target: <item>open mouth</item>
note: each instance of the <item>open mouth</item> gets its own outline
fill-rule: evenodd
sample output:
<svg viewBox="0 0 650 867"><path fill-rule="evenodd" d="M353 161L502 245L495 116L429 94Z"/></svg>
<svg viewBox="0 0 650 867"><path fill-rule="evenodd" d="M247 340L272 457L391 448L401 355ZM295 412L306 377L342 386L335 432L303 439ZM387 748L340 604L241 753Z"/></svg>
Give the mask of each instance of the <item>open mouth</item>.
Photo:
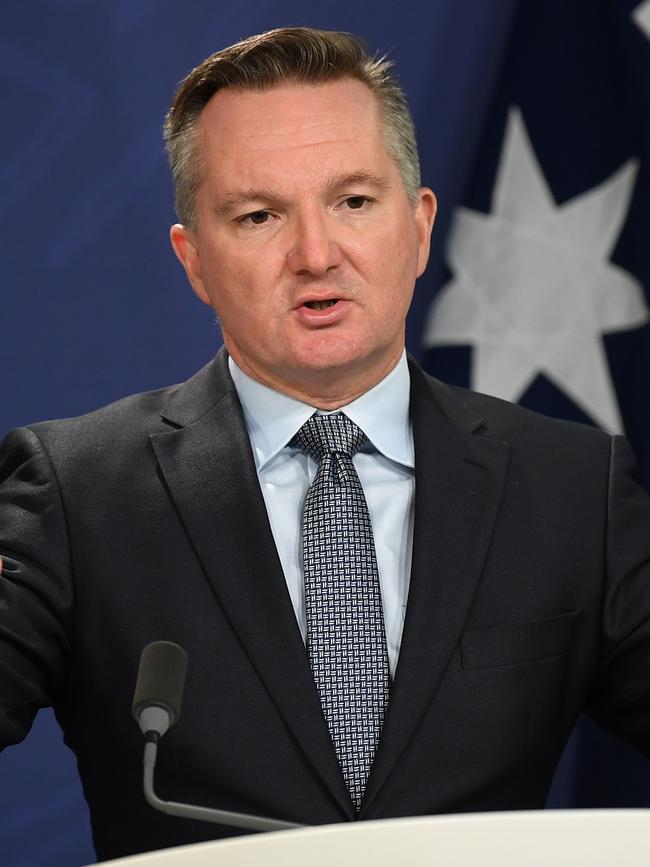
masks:
<svg viewBox="0 0 650 867"><path fill-rule="evenodd" d="M327 299L329 300L309 301L305 302L305 306L311 309L319 310L323 310L333 306L337 303L338 299Z"/></svg>

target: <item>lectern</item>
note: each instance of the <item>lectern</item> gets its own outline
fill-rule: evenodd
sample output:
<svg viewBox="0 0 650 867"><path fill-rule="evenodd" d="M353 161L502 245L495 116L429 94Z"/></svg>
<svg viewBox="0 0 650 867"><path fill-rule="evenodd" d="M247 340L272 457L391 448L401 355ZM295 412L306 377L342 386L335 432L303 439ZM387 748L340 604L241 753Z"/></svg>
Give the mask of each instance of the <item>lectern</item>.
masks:
<svg viewBox="0 0 650 867"><path fill-rule="evenodd" d="M648 867L650 863L650 810L550 810L475 814L359 822L258 834L160 851L107 862L116 867L292 867L449 867Z"/></svg>

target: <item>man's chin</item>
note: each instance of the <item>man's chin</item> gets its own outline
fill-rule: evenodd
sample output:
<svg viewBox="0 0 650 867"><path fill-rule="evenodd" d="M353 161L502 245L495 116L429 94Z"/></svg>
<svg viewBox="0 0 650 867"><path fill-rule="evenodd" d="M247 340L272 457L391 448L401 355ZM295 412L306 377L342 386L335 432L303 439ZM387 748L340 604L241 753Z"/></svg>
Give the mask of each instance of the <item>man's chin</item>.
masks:
<svg viewBox="0 0 650 867"><path fill-rule="evenodd" d="M307 352L294 358L292 365L294 372L298 375L307 373L314 377L323 377L339 375L353 371L365 369L368 365L369 361L367 353L354 353L347 349L345 351Z"/></svg>

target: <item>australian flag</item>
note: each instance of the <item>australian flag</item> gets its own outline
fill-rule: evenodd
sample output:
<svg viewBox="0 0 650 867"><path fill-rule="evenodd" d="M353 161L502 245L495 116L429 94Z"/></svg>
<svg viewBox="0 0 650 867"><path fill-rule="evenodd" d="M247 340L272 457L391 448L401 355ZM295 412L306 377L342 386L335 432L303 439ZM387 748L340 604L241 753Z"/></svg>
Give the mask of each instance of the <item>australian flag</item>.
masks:
<svg viewBox="0 0 650 867"><path fill-rule="evenodd" d="M627 436L635 450L643 483L650 487L650 0L522 0L516 7L499 70L495 78L460 206L454 211L446 241L446 269L425 320L422 351L425 367L440 378L514 401L547 414L586 422ZM580 806L650 805L650 763L617 747L586 723L577 730L562 769L563 801Z"/></svg>

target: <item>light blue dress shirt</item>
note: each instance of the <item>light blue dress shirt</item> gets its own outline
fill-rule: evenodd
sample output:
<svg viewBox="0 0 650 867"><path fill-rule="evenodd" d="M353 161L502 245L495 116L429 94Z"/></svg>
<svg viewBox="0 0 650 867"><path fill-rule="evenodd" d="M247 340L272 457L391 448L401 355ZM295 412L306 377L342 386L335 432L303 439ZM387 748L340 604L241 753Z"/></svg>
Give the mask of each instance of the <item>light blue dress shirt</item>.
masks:
<svg viewBox="0 0 650 867"><path fill-rule="evenodd" d="M341 410L363 430L370 442L353 459L367 500L373 529L382 597L390 670L394 678L401 641L411 568L415 481L413 436L409 415L410 378L405 352L394 369L377 385ZM304 497L316 473L317 463L299 450L287 445L297 431L317 409L259 383L247 375L229 357L229 367L242 407L272 532L299 627L305 641L306 623L300 533Z"/></svg>

